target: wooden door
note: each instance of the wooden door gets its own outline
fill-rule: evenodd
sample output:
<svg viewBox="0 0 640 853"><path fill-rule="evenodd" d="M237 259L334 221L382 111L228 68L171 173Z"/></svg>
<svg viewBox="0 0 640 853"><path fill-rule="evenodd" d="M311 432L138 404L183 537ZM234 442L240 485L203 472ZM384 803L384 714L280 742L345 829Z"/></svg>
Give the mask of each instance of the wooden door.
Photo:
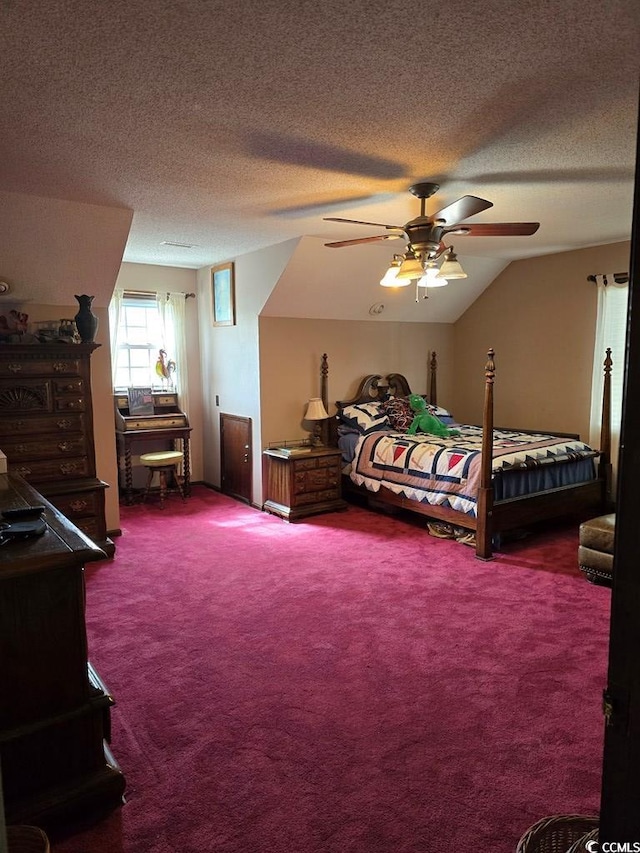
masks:
<svg viewBox="0 0 640 853"><path fill-rule="evenodd" d="M640 433L640 271L640 172L636 164L636 181L630 262L629 319L627 327L625 379L618 474L616 528L614 551L608 677L604 706L606 717L599 842L640 842L640 573L639 569L640 529L638 522L638 479L640 475L640 458L638 437ZM640 137L638 138L637 164L640 164ZM629 845L628 850L639 848Z"/></svg>
<svg viewBox="0 0 640 853"><path fill-rule="evenodd" d="M230 414L220 413L221 454L221 489L223 493L252 504L252 422L250 418Z"/></svg>

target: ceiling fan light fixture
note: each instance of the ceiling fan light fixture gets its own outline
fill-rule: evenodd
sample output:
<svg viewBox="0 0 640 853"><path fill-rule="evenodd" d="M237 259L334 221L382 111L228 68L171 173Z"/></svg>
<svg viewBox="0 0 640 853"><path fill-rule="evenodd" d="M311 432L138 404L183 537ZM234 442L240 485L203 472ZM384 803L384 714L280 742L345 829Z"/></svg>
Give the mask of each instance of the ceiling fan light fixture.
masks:
<svg viewBox="0 0 640 853"><path fill-rule="evenodd" d="M408 249L403 257L402 263L398 272L397 277L400 279L405 279L408 284L411 280L421 278L424 272L422 263L412 249Z"/></svg>
<svg viewBox="0 0 640 853"><path fill-rule="evenodd" d="M380 281L380 285L387 287L401 287L410 284L410 280L398 280L398 274L402 261L402 255L394 255L394 256L389 267Z"/></svg>
<svg viewBox="0 0 640 853"><path fill-rule="evenodd" d="M438 278L454 280L467 278L467 275L458 260L451 246L447 251L445 255L444 260L437 275Z"/></svg>
<svg viewBox="0 0 640 853"><path fill-rule="evenodd" d="M446 286L448 283L448 279L439 276L439 271L437 266L434 264L428 266L423 276L417 281L417 286L425 288L429 288Z"/></svg>

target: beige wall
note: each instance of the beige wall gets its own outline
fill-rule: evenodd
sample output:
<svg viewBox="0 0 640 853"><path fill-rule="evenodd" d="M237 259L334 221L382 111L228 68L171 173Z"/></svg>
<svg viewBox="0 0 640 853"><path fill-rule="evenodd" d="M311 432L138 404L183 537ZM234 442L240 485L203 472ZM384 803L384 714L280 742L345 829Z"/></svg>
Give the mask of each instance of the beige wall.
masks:
<svg viewBox="0 0 640 853"><path fill-rule="evenodd" d="M260 391L261 381L258 345L258 317L266 300L276 284L297 244L296 239L235 258L235 288L236 322L233 326L213 327L211 313L211 268L199 269L197 276L200 344L202 364L203 425L203 473L205 482L215 487L220 487L220 412L251 418L254 457L253 474L253 503L260 503L262 487L260 456L261 444L261 430Z"/></svg>
<svg viewBox="0 0 640 853"><path fill-rule="evenodd" d="M74 295L81 292L94 295L93 309L108 306L129 233L133 211L124 208L0 191L0 265L2 278L11 284L15 297L37 305L57 305L56 318L61 306L75 305Z"/></svg>
<svg viewBox="0 0 640 853"><path fill-rule="evenodd" d="M327 353L329 367L328 386L329 414L335 413L335 401L349 398L355 394L360 381L368 374L398 372L406 376L413 390L422 393L427 392L428 364L431 350L437 352L442 368L438 378L439 395L444 400L453 385L452 356L453 327L446 324L397 323L380 321L301 320L290 318L260 317L260 348L262 420L262 447L285 439L307 438L309 433L303 420L308 398L320 395L321 384L320 369L322 353Z"/></svg>
<svg viewBox="0 0 640 853"><path fill-rule="evenodd" d="M513 262L454 325L455 371L454 411L460 421L475 423L481 422L484 390L484 367L487 349L492 346L496 350L495 425L579 433L587 441L589 436L590 390L596 315L596 288L586 277L593 274L628 270L630 243L624 242Z"/></svg>

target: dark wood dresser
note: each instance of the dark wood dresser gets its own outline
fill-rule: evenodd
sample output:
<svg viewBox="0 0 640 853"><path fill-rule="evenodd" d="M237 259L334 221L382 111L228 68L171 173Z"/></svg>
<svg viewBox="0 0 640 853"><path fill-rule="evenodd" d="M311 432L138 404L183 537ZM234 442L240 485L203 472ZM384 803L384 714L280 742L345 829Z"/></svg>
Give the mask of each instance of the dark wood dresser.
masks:
<svg viewBox="0 0 640 853"><path fill-rule="evenodd" d="M346 508L346 503L341 497L341 451L335 448L319 447L298 455L290 455L284 450L275 448L264 451L267 462L267 497L263 509L287 520L292 521L318 513L340 510Z"/></svg>
<svg viewBox="0 0 640 853"><path fill-rule="evenodd" d="M115 701L88 660L85 612L84 564L104 558L104 554L96 545L20 477L0 473L0 511L44 504L47 528L44 534L0 545L0 755L7 824L34 824L47 830L78 817L100 816L121 803L126 782L107 746L110 735L110 709Z"/></svg>
<svg viewBox="0 0 640 853"><path fill-rule="evenodd" d="M96 476L90 365L91 354L99 345L93 344L50 343L46 344L0 344L0 449L7 455L8 471L22 475L110 556L114 553L114 545L107 536L104 491L108 486Z"/></svg>

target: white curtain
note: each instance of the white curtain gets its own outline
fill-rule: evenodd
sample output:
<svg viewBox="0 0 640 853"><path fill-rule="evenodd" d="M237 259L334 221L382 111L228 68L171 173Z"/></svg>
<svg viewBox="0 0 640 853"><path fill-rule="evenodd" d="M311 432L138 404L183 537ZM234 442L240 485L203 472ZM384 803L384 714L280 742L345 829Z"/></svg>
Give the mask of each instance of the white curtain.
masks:
<svg viewBox="0 0 640 853"><path fill-rule="evenodd" d="M109 307L110 342L111 356L112 384L115 389L116 386L117 357L120 335L120 321L124 291L122 288L115 288Z"/></svg>
<svg viewBox="0 0 640 853"><path fill-rule="evenodd" d="M621 420L628 304L628 279L626 275L603 274L595 276L597 291L597 318L593 366L590 427L590 443L595 447L599 447L604 373L603 369L606 349L611 348L611 356L613 364L611 375L611 460L613 468L613 480L615 485L617 470Z"/></svg>
<svg viewBox="0 0 640 853"><path fill-rule="evenodd" d="M167 353L169 358L175 361L176 369L172 377L179 399L180 408L188 415L189 409L188 378L186 332L186 301L184 293L167 293L157 295L157 302L162 323L163 347Z"/></svg>

